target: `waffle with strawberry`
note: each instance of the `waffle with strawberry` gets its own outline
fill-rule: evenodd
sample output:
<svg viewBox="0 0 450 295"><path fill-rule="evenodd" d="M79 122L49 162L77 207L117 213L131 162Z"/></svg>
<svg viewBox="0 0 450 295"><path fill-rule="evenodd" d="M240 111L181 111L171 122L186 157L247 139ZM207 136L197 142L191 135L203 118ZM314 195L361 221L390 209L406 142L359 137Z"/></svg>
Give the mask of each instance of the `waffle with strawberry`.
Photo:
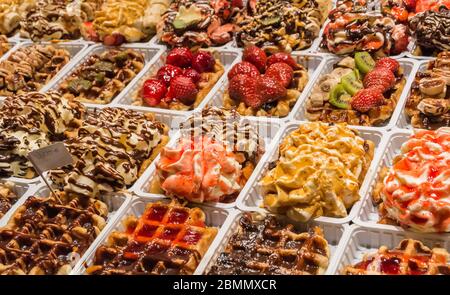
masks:
<svg viewBox="0 0 450 295"><path fill-rule="evenodd" d="M167 109L188 111L197 108L215 84L224 73L224 67L219 59L215 58L213 53L201 50L194 52L185 47L179 47L171 50L167 55L165 65L158 69L156 73L152 73L143 79L137 90L132 95L134 101L133 105L147 106Z"/></svg>
<svg viewBox="0 0 450 295"><path fill-rule="evenodd" d="M225 109L236 109L241 115L248 116L263 116L286 117L296 102L307 83L309 79L308 71L301 65L288 53L276 53L269 56L261 49L255 46L249 46L244 50L242 62L238 63L229 71L228 76L229 83L227 91L224 93L223 104Z"/></svg>
<svg viewBox="0 0 450 295"><path fill-rule="evenodd" d="M351 125L374 126L382 125L390 119L400 97L406 82L402 69L398 61L387 57L375 61L368 52L357 52L354 57L346 57L335 64L332 71L321 76L312 90L310 96L306 102L306 118L311 121L321 121L331 123L345 122Z"/></svg>

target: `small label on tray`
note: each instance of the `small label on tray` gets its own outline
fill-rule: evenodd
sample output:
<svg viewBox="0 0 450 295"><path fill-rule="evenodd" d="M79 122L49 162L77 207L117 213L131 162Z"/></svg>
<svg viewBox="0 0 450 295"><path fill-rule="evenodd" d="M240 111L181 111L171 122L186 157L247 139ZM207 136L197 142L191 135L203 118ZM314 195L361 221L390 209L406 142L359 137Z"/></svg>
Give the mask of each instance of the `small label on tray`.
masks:
<svg viewBox="0 0 450 295"><path fill-rule="evenodd" d="M62 142L59 142L40 149L33 151L28 154L28 157L39 174L49 170L72 164L73 162L72 156Z"/></svg>

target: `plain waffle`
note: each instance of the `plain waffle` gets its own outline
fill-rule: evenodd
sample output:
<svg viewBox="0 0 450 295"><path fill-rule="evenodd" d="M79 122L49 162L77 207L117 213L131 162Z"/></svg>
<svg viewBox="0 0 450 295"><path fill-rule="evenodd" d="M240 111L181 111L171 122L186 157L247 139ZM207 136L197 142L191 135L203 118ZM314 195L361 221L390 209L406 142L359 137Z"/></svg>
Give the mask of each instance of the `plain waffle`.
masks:
<svg viewBox="0 0 450 295"><path fill-rule="evenodd" d="M201 209L183 207L175 203L167 204L159 202L148 204L146 210L139 219L133 216L126 219L124 223L126 232L113 232L109 238L108 243L99 247L95 254L93 265L87 269L87 273L101 275L136 274L192 274L217 233L217 228L205 227L205 215Z"/></svg>
<svg viewBox="0 0 450 295"><path fill-rule="evenodd" d="M286 275L323 274L328 267L330 254L328 244L324 237L321 229L316 227L308 232L300 232L294 228L293 224L282 224L274 215L268 215L264 220L258 220L250 214L245 214L239 221L240 226L237 232L230 239L224 251L219 256L217 260L209 272L210 275L245 275L266 274L270 275L277 274Z"/></svg>
<svg viewBox="0 0 450 295"><path fill-rule="evenodd" d="M65 193L58 193L61 203L52 197L47 198L31 197L27 199L23 205L19 207L6 226L0 228L0 274L68 274L72 269L71 262L85 252L98 235L105 225L105 221L108 211L106 204L100 201L88 198L69 198Z"/></svg>
<svg viewBox="0 0 450 295"><path fill-rule="evenodd" d="M374 275L431 275L443 274L450 275L450 255L444 248L435 248L431 249L427 247L420 241L410 239L406 239L401 241L398 247L391 250L384 246L380 247L376 253L365 255L362 261L353 266L346 266L340 273L347 275L365 275L369 274Z"/></svg>

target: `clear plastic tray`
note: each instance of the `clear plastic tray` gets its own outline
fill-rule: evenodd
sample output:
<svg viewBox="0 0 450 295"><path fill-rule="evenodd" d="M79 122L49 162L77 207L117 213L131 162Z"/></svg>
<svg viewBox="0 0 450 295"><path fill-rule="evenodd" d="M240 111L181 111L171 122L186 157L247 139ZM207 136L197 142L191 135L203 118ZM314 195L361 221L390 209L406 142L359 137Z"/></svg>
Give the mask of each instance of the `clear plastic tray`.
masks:
<svg viewBox="0 0 450 295"><path fill-rule="evenodd" d="M408 92L414 79L414 75L417 64L414 60L407 59L405 58L397 59L404 70L404 76L406 80L404 88L390 119L384 125L373 128L385 128L390 129L394 127L399 115L401 112L406 100ZM301 101L291 113L293 120L307 121L306 116L306 104L311 95L314 88L320 78L325 75L330 73L333 69L333 66L343 58L345 58L341 56L329 56L325 61L314 81L307 90Z"/></svg>
<svg viewBox="0 0 450 295"><path fill-rule="evenodd" d="M116 97L111 103L119 106L124 105L133 105L133 95L137 90L141 88L145 80L151 77L153 77L160 68L165 65L165 62L169 49L165 49L163 53L159 55L157 60L147 65L135 79L125 88L123 92ZM223 82L229 69L235 64L241 55L239 51L232 49L214 49L213 50L216 58L220 60L224 67L224 74L219 79L199 105L194 110L188 111L169 110L175 114L181 114L185 115L204 108L204 107ZM148 110L162 109L144 106L133 106L137 109Z"/></svg>
<svg viewBox="0 0 450 295"><path fill-rule="evenodd" d="M431 234L426 236L410 232L400 232L387 229L378 229L361 227L357 225L352 225L345 233L342 241L341 242L341 248L337 255L337 260L333 268L330 268L328 274L333 275L339 275L341 270L346 266L355 264L361 261L364 255L368 253L376 253L379 248L384 245L391 249L397 247L400 242L404 239L410 238L418 240L424 243L428 247L442 247L450 252L450 240L442 236Z"/></svg>
<svg viewBox="0 0 450 295"><path fill-rule="evenodd" d="M19 181L10 181L14 183L14 192L18 197L16 204L22 197L26 198L27 194L28 194L34 190L35 186L25 182ZM10 210L7 211L3 216L4 217L0 217L0 224L2 224L3 220L8 213L13 209L14 203ZM1 180L0 179L0 184L5 181Z"/></svg>
<svg viewBox="0 0 450 295"><path fill-rule="evenodd" d="M167 203L171 201L167 200L152 200L138 197L134 197L120 214L110 224L107 230L105 229L94 243L90 246L91 251L85 255L77 269L74 269L74 274L86 274L86 268L92 265L96 250L99 246L105 244L113 231L125 232L125 229L122 223L125 217L133 215L139 218L144 212L147 204L161 201ZM220 228L209 249L201 261L200 264L209 257L208 254L216 243L222 239L226 230L228 229L231 222L231 218L235 213L234 209L230 210L198 205L196 204L192 204L188 207L198 207L202 209L206 216L205 225Z"/></svg>
<svg viewBox="0 0 450 295"><path fill-rule="evenodd" d="M81 266L82 262L87 255L93 251L93 247L97 244L97 240L101 238L103 232L108 230L111 224L116 219L132 200L131 194L127 192L118 192L113 194L104 195L99 198L102 201L107 205L110 211L108 215L107 221L107 225L105 227L81 257L79 261L75 264L72 270L71 275L77 269ZM15 212L20 206L24 204L27 199L32 196L41 197L47 197L50 195L50 191L46 185L41 184L30 191L16 203L2 219L1 218L0 227L5 226L9 220L13 217Z"/></svg>
<svg viewBox="0 0 450 295"><path fill-rule="evenodd" d="M330 224L318 221L313 221L307 224L303 223L296 223L289 220L282 216L278 216L278 218L294 225L296 229L305 231L314 226L318 226L322 228L324 233L325 238L328 242L330 250L330 257L328 270L324 274L329 274L330 270L333 269L337 261L339 250L342 246L342 238L346 229L348 228L348 225ZM235 214L232 217L229 225L221 239L216 239L211 246L204 257L209 259L203 259L194 274L198 275L207 274L227 245L232 235L235 234L239 226L239 221L244 213L240 211L236 210Z"/></svg>
<svg viewBox="0 0 450 295"><path fill-rule="evenodd" d="M119 47L105 46L101 44L97 44L88 47L79 58L76 59L71 65L71 67L62 72L58 77L57 82L52 85L52 86L45 89L46 91L51 89L54 90L58 90L60 86L72 73L78 69L80 65L86 61L89 57L95 54L100 54L105 51L111 49L126 49L130 48L140 53L144 56L145 63L144 68L146 65L154 63L162 52L164 48L155 46L150 47L139 44L125 44ZM87 106L94 107L98 104L87 103L83 103ZM134 77L134 78L129 84L133 83L133 82L139 75L143 70ZM111 102L105 105L111 105L114 97ZM81 45L84 42L80 42ZM123 91L127 88L125 88L121 91ZM119 93L116 97L120 95Z"/></svg>
<svg viewBox="0 0 450 295"><path fill-rule="evenodd" d="M309 76L309 80L304 89L298 98L289 115L285 117L281 118L271 117L266 117L275 120L281 120L285 121L289 119L294 110L300 105L303 98L304 94L308 92L310 86L316 79L322 65L325 60L323 56L319 54L302 53L294 52L290 54L298 63L303 65L308 71ZM215 93L209 97L209 99L206 104L210 106L223 107L224 103L223 102L224 93L227 91L229 82L227 77L225 77L218 86ZM247 116L253 118L259 118L256 116ZM241 62L240 58L236 63Z"/></svg>
<svg viewBox="0 0 450 295"><path fill-rule="evenodd" d="M246 187L248 190L240 194L237 200L237 207L244 211L258 211L263 212L266 210L260 207L261 206L263 199L259 183L266 174L268 172L270 163L278 160L279 154L279 145L286 136L298 128L301 124L305 124L307 122L293 122L288 124L279 132L277 137L274 141L271 151L267 152L261 161L262 165L258 165L249 181L249 183ZM362 203L362 200L366 193L367 187L371 180L380 158L382 156L381 152L386 143L385 131L370 127L351 127L354 129L358 130L362 138L364 139L373 141L375 145L374 157L364 179L359 192L361 199L354 204L347 217L342 218L326 217L320 217L315 219L316 221L337 224L348 223L356 217Z"/></svg>
<svg viewBox="0 0 450 295"><path fill-rule="evenodd" d="M265 119L256 119L245 117L244 120L248 120L258 131L260 135L264 140L266 153L272 149L272 145L280 127L280 123ZM141 197L161 199L166 198L164 195L154 194L148 192L148 186L154 178L156 169L156 164L159 160L161 156L158 156L135 184L132 189L134 193ZM224 203L216 202L218 203L208 202L204 203L205 205L220 208L231 208L236 206L236 201L229 203ZM259 166L263 164L264 155L262 157L251 176L244 187L241 191L240 195L242 195L248 188L254 175L257 173ZM167 146L170 147L174 147L179 139L179 132L176 137L171 140Z"/></svg>

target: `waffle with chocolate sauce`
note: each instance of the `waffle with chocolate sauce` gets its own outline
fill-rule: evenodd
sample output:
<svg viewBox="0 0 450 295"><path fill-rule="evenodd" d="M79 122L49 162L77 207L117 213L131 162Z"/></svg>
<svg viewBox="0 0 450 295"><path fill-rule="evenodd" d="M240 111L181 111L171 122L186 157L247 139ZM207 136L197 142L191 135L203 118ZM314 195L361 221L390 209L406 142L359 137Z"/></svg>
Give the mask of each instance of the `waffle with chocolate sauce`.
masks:
<svg viewBox="0 0 450 295"><path fill-rule="evenodd" d="M18 197L14 191L14 183L10 182L0 182L0 218L4 216L14 204L18 199Z"/></svg>
<svg viewBox="0 0 450 295"><path fill-rule="evenodd" d="M361 261L353 266L346 266L341 272L341 274L348 275L436 275L441 274L450 275L450 255L444 248L429 248L419 241L411 239L405 239L400 242L399 246L394 249L389 249L385 246L380 247L376 253L366 254Z"/></svg>
<svg viewBox="0 0 450 295"><path fill-rule="evenodd" d="M314 275L323 274L326 270L329 263L330 253L328 243L325 239L320 228L316 227L308 232L300 232L294 228L293 224L285 224L280 221L273 215L269 215L260 221L256 215L246 214L240 219L238 231L230 239L224 251L219 256L217 260L208 273L210 275L252 275L261 274L272 275L276 274L283 275L299 275L310 274Z"/></svg>
<svg viewBox="0 0 450 295"><path fill-rule="evenodd" d="M6 36L4 35L0 35L0 57L6 53L10 48L11 47Z"/></svg>
<svg viewBox="0 0 450 295"><path fill-rule="evenodd" d="M105 108L87 114L82 126L70 134L65 143L73 158L73 165L63 167L49 172L49 176L59 188L65 191L91 197L99 195L103 193L117 191L132 185L150 164L162 148L168 141L168 126L155 120L153 115L119 108Z"/></svg>
<svg viewBox="0 0 450 295"><path fill-rule="evenodd" d="M93 54L87 58L87 60L77 67L73 73L60 85L59 89L65 97L83 102L101 104L107 104L126 87L131 80L141 71L144 66L145 62L144 56L138 51L131 49L110 49L98 54Z"/></svg>
<svg viewBox="0 0 450 295"><path fill-rule="evenodd" d="M54 197L43 198L39 197L29 197L22 206L21 205L6 225L0 229L0 274L68 274L72 269L71 265L78 255L82 256L104 227L108 212L107 204L92 198L71 197L63 192L58 192L58 197L62 202L56 201Z"/></svg>
<svg viewBox="0 0 450 295"><path fill-rule="evenodd" d="M137 274L155 275L192 274L195 270L217 233L217 229L205 226L205 214L201 209L184 207L175 203L165 204L161 202L147 204L146 210L139 219L134 216L127 217L124 221L125 232L113 232L105 245L100 246L96 251L92 266L87 269L87 274L100 275L114 275Z"/></svg>
<svg viewBox="0 0 450 295"><path fill-rule="evenodd" d="M32 45L22 47L13 52L7 59L0 62L0 95L7 96L15 94L20 94L25 92L38 91L44 86L51 81L54 76L68 63L71 57L70 53L66 50L53 45L32 44Z"/></svg>

